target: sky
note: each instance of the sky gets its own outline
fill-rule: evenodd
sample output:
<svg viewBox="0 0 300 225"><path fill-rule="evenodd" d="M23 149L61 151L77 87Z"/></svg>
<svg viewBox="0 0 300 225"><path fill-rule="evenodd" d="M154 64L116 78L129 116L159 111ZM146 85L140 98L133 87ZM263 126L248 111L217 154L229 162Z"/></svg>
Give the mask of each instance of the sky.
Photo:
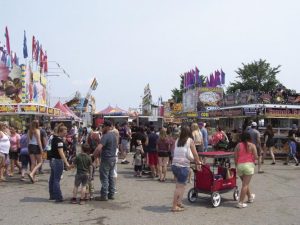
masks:
<svg viewBox="0 0 300 225"><path fill-rule="evenodd" d="M87 0L83 1L77 0L0 0L0 30L3 34L0 38L1 45L5 42L4 32L7 25L9 32L11 50L16 51L22 63L23 33L26 29L28 50L31 56L31 43L33 34L47 52L50 72L58 71L56 64L50 61L58 62L70 76L69 78L61 72L59 77L49 77L51 101L53 106L59 98L63 102L73 97L77 90L85 97L94 76L98 79L99 86L92 94L96 99L96 111L100 111L109 105L116 106L124 109L140 107L145 86L149 83L154 103L158 101L160 95L164 101L171 97L171 90L179 87L181 74L197 66L202 74L206 76L218 69L222 68L226 75L226 85L236 80L236 70L241 67L243 63L247 64L260 59L265 59L274 67L281 64L281 72L277 75L277 79L289 88L300 92L299 83L299 72L300 32L299 28L300 20L300 0L254 0L250 1L232 0L192 0L188 1L172 0Z"/></svg>

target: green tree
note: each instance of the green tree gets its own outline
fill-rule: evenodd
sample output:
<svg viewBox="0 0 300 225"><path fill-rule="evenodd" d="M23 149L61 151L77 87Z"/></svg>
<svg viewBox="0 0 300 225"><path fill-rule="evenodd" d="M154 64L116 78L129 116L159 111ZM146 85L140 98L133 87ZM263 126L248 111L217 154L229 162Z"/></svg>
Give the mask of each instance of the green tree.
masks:
<svg viewBox="0 0 300 225"><path fill-rule="evenodd" d="M175 88L171 90L172 94L172 98L175 103L182 103L182 99L183 89L184 76L182 75L180 75L180 89Z"/></svg>
<svg viewBox="0 0 300 225"><path fill-rule="evenodd" d="M280 72L279 68L282 66L278 65L277 67L271 67L269 63L264 60L260 59L259 61L254 61L253 63L247 64L242 63L243 67L235 71L238 75L237 77L240 81L231 82L227 89L227 93L233 93L238 89L241 91L250 90L268 92L276 89L276 87L281 83L276 79L276 75Z"/></svg>

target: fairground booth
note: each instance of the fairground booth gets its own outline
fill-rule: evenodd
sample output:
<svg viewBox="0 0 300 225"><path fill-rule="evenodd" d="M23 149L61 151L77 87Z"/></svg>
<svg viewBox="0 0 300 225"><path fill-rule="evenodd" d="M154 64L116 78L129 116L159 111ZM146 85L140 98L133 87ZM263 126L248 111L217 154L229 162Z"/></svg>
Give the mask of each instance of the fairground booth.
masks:
<svg viewBox="0 0 300 225"><path fill-rule="evenodd" d="M0 121L5 121L21 130L34 119L39 119L40 121L47 122L53 117L60 116L62 111L56 108L49 107L47 103L47 80L44 73L41 73L39 69L35 70L31 65L20 65L14 64L10 67L6 65L3 61L0 61L0 78L1 82L0 87Z"/></svg>
<svg viewBox="0 0 300 225"><path fill-rule="evenodd" d="M48 72L48 59L46 51L42 47L41 43L37 40L35 36L32 36L31 49L31 55L28 55L26 34L24 30L23 53L23 59L24 63L20 65L20 59L17 55L17 53L11 50L8 29L6 26L5 33L5 45L0 45L0 121L4 121L21 130L25 128L33 119L37 119L42 122L50 124L50 121L56 118L68 118L77 119L74 115L64 108L56 107L50 107L49 102L49 93L47 76L52 76L54 75Z"/></svg>

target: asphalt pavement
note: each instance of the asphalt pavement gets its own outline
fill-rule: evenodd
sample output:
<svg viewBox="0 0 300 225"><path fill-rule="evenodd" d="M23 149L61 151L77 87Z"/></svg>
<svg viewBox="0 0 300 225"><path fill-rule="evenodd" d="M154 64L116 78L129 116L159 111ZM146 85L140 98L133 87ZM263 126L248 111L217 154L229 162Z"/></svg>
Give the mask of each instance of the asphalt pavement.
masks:
<svg viewBox="0 0 300 225"><path fill-rule="evenodd" d="M172 172L168 171L167 181L163 183L148 177L137 178L133 176L133 164L118 164L118 178L116 199L105 202L89 201L84 205L70 204L74 180L75 170L65 172L61 185L64 197L66 201L62 203L48 202L48 188L49 168L46 162L45 167L45 174L39 176L39 181L33 185L28 181L20 182L20 175L16 175L5 182L0 182L0 225L34 224L38 225L63 224L90 224L111 225L134 224L138 225L191 224L200 224L249 225L253 224L260 225L300 225L300 168L293 165L286 166L279 160L276 165L270 165L271 161L266 161L263 167L265 174L255 174L251 182L252 191L257 195L255 201L246 208L242 209L235 208L236 203L233 199L233 191L221 194L222 198L220 206L216 208L212 207L209 195L200 194L200 198L194 203L190 203L187 199L187 192L194 184L187 185L184 197L185 211L175 213L170 211L175 184L172 180ZM95 177L96 196L99 195L100 184L98 171ZM240 181L238 181L239 187L241 187Z"/></svg>

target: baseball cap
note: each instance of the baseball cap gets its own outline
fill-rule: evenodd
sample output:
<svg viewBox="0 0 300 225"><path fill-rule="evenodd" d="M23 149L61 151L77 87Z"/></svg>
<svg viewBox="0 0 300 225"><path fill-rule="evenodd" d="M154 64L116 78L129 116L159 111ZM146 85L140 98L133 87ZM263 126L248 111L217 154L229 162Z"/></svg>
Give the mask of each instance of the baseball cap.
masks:
<svg viewBox="0 0 300 225"><path fill-rule="evenodd" d="M111 127L112 125L112 124L109 120L105 120L107 121L104 121L103 126L106 127Z"/></svg>
<svg viewBox="0 0 300 225"><path fill-rule="evenodd" d="M256 122L252 122L251 125L253 127L257 127L257 123Z"/></svg>

